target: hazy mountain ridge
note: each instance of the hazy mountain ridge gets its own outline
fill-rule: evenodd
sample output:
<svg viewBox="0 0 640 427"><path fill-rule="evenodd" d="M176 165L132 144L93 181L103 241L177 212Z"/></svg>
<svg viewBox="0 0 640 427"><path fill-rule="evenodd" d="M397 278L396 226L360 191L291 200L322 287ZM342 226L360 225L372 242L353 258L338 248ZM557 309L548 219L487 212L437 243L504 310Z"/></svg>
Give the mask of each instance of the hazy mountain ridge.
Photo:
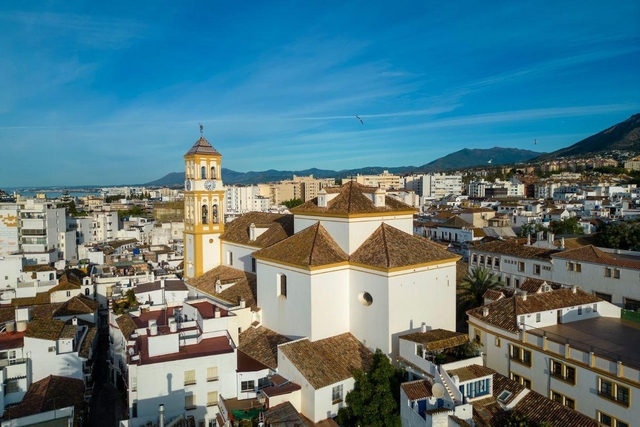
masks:
<svg viewBox="0 0 640 427"><path fill-rule="evenodd" d="M314 168L296 171L281 171L272 169L265 171L252 171L244 173L222 168L222 178L224 183L230 185L238 184L245 185L279 181L292 179L293 175L304 176L312 175L316 178L332 178L341 179L357 175L372 175L381 173L385 170L392 174L404 174L464 169L470 167L487 165L490 159L492 165L520 163L540 155L543 153L520 149L495 147L490 149L464 149L448 155L418 167L414 166L388 167L376 166L336 171ZM180 185L184 183L185 177L184 172L172 172L160 179L144 184L146 186L159 186Z"/></svg>
<svg viewBox="0 0 640 427"><path fill-rule="evenodd" d="M632 115L629 119L612 126L598 133L588 137L568 147L549 153L543 155L534 159L534 161L543 161L552 160L559 157L577 156L581 156L615 150L640 152L640 113Z"/></svg>

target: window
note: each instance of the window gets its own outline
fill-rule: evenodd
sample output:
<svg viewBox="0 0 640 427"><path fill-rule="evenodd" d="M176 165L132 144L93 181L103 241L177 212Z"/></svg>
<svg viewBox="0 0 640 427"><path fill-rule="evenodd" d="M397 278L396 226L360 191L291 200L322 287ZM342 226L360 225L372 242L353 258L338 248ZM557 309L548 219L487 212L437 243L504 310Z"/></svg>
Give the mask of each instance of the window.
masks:
<svg viewBox="0 0 640 427"><path fill-rule="evenodd" d="M534 264L533 267L533 274L538 275L542 274L541 273L541 266L537 264Z"/></svg>
<svg viewBox="0 0 640 427"><path fill-rule="evenodd" d="M216 174L216 170L215 166L212 166L210 170L211 170L211 176L210 174L211 179L215 179L217 178Z"/></svg>
<svg viewBox="0 0 640 427"><path fill-rule="evenodd" d="M521 261L519 261L518 264L518 271L523 272L524 272L525 268L525 263Z"/></svg>
<svg viewBox="0 0 640 427"><path fill-rule="evenodd" d="M541 322L541 313L536 313L536 321L537 323Z"/></svg>
<svg viewBox="0 0 640 427"><path fill-rule="evenodd" d="M576 263L575 266L575 271L577 272L581 272L581 265L580 263Z"/></svg>
<svg viewBox="0 0 640 427"><path fill-rule="evenodd" d="M500 260L497 256L495 259L494 257L494 266L496 269L500 267Z"/></svg>
<svg viewBox="0 0 640 427"><path fill-rule="evenodd" d="M286 275L282 274L278 274L278 295L280 296L287 297L287 280Z"/></svg>
<svg viewBox="0 0 640 427"><path fill-rule="evenodd" d="M515 279L514 282L514 286L517 288L519 288L520 284L520 280L519 279Z"/></svg>
<svg viewBox="0 0 640 427"><path fill-rule="evenodd" d="M196 379L195 370L184 371L184 385L191 385L196 384Z"/></svg>
<svg viewBox="0 0 640 427"><path fill-rule="evenodd" d="M131 377L131 391L137 391L137 377Z"/></svg>
<svg viewBox="0 0 640 427"><path fill-rule="evenodd" d="M510 356L511 360L524 364L531 367L531 351L525 349L511 344L511 349Z"/></svg>
<svg viewBox="0 0 640 427"><path fill-rule="evenodd" d="M343 400L343 386L341 383L340 385L334 386L332 389L332 404L336 404L342 402Z"/></svg>
<svg viewBox="0 0 640 427"><path fill-rule="evenodd" d="M206 179L206 169L203 165L201 168L201 179Z"/></svg>
<svg viewBox="0 0 640 427"><path fill-rule="evenodd" d="M566 365L562 362L552 359L550 361L550 373L552 377L556 378L569 383L575 385L576 381L576 371L574 367Z"/></svg>
<svg viewBox="0 0 640 427"><path fill-rule="evenodd" d="M233 264L233 253L230 251L228 251L227 254L227 261L228 265L232 266Z"/></svg>
<svg viewBox="0 0 640 427"><path fill-rule="evenodd" d="M251 271L255 273L256 271L256 260L255 258L251 258Z"/></svg>
<svg viewBox="0 0 640 427"><path fill-rule="evenodd" d="M217 406L218 404L218 393L217 391L207 392L207 407L213 406Z"/></svg>
<svg viewBox="0 0 640 427"><path fill-rule="evenodd" d="M71 296L71 291L66 291L66 296L69 297Z"/></svg>
<svg viewBox="0 0 640 427"><path fill-rule="evenodd" d="M185 410L192 410L196 408L196 399L195 395L186 395L185 398Z"/></svg>
<svg viewBox="0 0 640 427"><path fill-rule="evenodd" d="M604 378L599 378L599 395L606 398L614 401L625 406L630 406L630 399L629 388L611 381Z"/></svg>
<svg viewBox="0 0 640 427"><path fill-rule="evenodd" d="M505 280L505 284L507 287L511 286L511 279L510 277L506 277Z"/></svg>
<svg viewBox="0 0 640 427"><path fill-rule="evenodd" d="M511 379L529 389L533 388L532 387L532 381L528 379L512 372L510 374Z"/></svg>
<svg viewBox="0 0 640 427"><path fill-rule="evenodd" d="M640 301L633 299L624 297L624 309L634 311L640 311Z"/></svg>
<svg viewBox="0 0 640 427"><path fill-rule="evenodd" d="M208 209L207 205L202 205L201 210L202 208L202 224L207 224L208 222Z"/></svg>
<svg viewBox="0 0 640 427"><path fill-rule="evenodd" d="M487 257L487 264L489 267L492 265L492 261L493 263L492 257L488 256Z"/></svg>
<svg viewBox="0 0 640 427"><path fill-rule="evenodd" d="M89 296L90 294L90 290L89 288L85 288L85 296Z"/></svg>
<svg viewBox="0 0 640 427"><path fill-rule="evenodd" d="M207 369L207 381L217 381L218 379L218 368L216 367L210 367L208 368Z"/></svg>
<svg viewBox="0 0 640 427"><path fill-rule="evenodd" d="M479 262L480 264L484 264L484 255L480 255Z"/></svg>
<svg viewBox="0 0 640 427"><path fill-rule="evenodd" d="M612 302L612 296L609 294L594 292L594 295L599 298L610 303Z"/></svg>
<svg viewBox="0 0 640 427"><path fill-rule="evenodd" d="M578 315L582 315L583 310L581 306L579 306L578 309Z"/></svg>
<svg viewBox="0 0 640 427"><path fill-rule="evenodd" d="M473 254L472 257L472 264L476 264L477 262L477 254Z"/></svg>
<svg viewBox="0 0 640 427"><path fill-rule="evenodd" d="M495 339L495 346L497 347L501 347L501 338L497 337Z"/></svg>
<svg viewBox="0 0 640 427"><path fill-rule="evenodd" d="M616 279L620 279L620 271L621 270L615 269L613 273L613 277Z"/></svg>
<svg viewBox="0 0 640 427"><path fill-rule="evenodd" d="M255 384L254 380L249 380L251 381L242 381L241 384L241 392L253 392L255 389Z"/></svg>
<svg viewBox="0 0 640 427"><path fill-rule="evenodd" d="M615 418L607 414L597 411L597 420L601 423L606 426L615 427L629 427L629 424L625 422Z"/></svg>
<svg viewBox="0 0 640 427"><path fill-rule="evenodd" d="M560 404L568 407L572 409L575 409L575 402L573 399L569 398L564 395L553 390L551 390L550 395L551 400L552 400Z"/></svg>

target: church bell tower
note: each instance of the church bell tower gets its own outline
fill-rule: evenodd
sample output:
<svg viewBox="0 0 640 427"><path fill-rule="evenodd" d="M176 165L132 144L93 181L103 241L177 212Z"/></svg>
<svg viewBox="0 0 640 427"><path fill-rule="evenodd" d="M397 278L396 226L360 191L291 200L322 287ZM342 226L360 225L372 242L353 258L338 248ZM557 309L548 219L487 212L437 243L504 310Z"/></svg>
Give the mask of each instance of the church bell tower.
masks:
<svg viewBox="0 0 640 427"><path fill-rule="evenodd" d="M200 125L201 137L184 156L185 162L184 221L184 277L189 278L198 277L207 271L221 264L221 246L220 237L224 230L224 218L225 194L221 177L221 154L204 138L202 125Z"/></svg>

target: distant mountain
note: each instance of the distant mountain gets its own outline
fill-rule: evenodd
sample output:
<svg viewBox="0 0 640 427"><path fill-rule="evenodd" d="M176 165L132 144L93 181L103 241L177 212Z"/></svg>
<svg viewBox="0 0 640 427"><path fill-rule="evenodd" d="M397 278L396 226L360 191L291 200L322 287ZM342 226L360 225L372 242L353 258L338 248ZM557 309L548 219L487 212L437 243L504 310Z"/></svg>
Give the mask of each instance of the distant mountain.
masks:
<svg viewBox="0 0 640 427"><path fill-rule="evenodd" d="M372 175L381 173L385 170L392 174L402 174L464 169L470 167L487 165L489 160L492 160L491 165L510 164L523 162L542 154L538 152L509 148L495 147L491 149L464 149L421 166L382 167L378 166L336 171L319 169L315 168L297 171L280 171L271 169L266 171L252 171L244 173L222 168L222 178L225 184L232 185L248 185L260 183L273 182L292 179L293 175L302 176L312 175L317 178L331 178L342 179L357 175ZM168 186L183 185L185 178L184 172L172 172L157 180L144 184L146 186Z"/></svg>
<svg viewBox="0 0 640 427"><path fill-rule="evenodd" d="M594 135L580 141L570 146L541 156L532 160L539 161L551 160L559 157L578 156L615 150L640 152L640 114L635 114L628 119Z"/></svg>
<svg viewBox="0 0 640 427"><path fill-rule="evenodd" d="M527 150L508 148L494 147L490 149L464 149L443 157L417 168L418 170L428 172L433 172L449 170L457 170L477 166L488 165L490 160L492 165L499 165L521 163L541 155L543 153Z"/></svg>

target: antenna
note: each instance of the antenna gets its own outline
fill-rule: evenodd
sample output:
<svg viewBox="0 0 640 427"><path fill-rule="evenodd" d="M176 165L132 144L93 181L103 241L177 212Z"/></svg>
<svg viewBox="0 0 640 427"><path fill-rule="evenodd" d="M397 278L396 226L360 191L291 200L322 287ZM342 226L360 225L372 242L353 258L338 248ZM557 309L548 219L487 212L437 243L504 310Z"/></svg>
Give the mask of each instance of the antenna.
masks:
<svg viewBox="0 0 640 427"><path fill-rule="evenodd" d="M200 132L201 133L201 137L203 137L203 126L200 122L199 124Z"/></svg>

